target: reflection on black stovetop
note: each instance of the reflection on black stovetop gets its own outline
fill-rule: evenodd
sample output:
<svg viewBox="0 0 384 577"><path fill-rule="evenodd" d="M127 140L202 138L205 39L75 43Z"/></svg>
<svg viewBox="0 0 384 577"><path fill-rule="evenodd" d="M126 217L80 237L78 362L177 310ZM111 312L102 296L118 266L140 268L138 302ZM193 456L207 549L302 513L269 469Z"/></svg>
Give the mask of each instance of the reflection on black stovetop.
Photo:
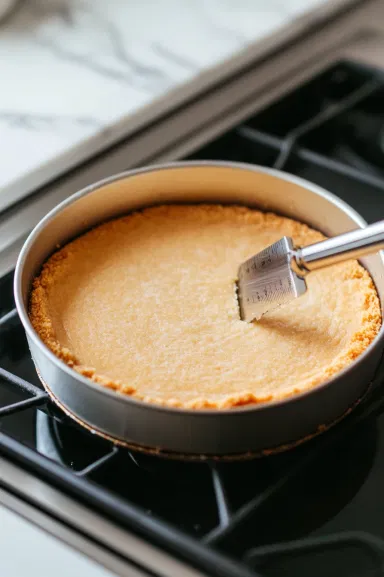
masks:
<svg viewBox="0 0 384 577"><path fill-rule="evenodd" d="M342 436L337 433L344 425L338 425L320 437L288 452L247 462L223 463L170 461L123 449L115 450L112 444L80 427L49 402L40 408L32 407L0 418L0 430L65 468L119 497L140 507L146 514L163 520L243 560L264 576L309 577L345 575L356 577L382 574L384 541L384 415L369 418L356 425L356 411L343 422L352 424L347 435ZM230 160L277 167L312 181L335 193L352 205L370 222L384 217L384 83L378 72L343 61L271 106L195 152L190 158ZM12 273L0 279L0 368L40 386L19 319L15 313L12 292ZM21 391L0 374L0 409L25 398L28 393ZM216 534L219 522L225 525L227 514L232 516L228 528Z"/></svg>

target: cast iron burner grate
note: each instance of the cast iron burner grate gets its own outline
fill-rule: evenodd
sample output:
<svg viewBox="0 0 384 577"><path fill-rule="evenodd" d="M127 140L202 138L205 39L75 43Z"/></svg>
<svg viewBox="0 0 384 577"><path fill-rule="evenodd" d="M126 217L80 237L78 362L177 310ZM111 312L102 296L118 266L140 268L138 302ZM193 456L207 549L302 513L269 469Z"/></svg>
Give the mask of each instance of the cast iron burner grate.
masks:
<svg viewBox="0 0 384 577"><path fill-rule="evenodd" d="M307 577L347 575L353 577L382 575L384 566L384 398L381 391L382 367L369 394L356 410L328 432L288 452L244 463L172 462L119 448L78 426L53 405L39 383L12 297L12 273L0 279L0 453L119 523L211 575L226 577L264 576ZM351 204L370 222L384 217L384 154L383 147L384 105L384 81L378 72L343 61L194 153L190 159L233 160L278 167L313 181L337 194Z"/></svg>

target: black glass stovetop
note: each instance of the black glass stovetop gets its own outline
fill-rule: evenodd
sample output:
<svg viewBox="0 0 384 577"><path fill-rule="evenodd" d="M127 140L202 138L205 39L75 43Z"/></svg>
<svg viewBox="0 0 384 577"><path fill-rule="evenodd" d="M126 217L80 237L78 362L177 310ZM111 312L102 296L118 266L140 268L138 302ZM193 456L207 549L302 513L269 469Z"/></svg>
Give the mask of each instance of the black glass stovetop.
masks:
<svg viewBox="0 0 384 577"><path fill-rule="evenodd" d="M379 373L371 392L363 403L341 423L316 439L288 452L243 463L188 463L165 460L120 449L80 428L53 406L42 389L32 363L21 324L14 309L11 273L0 280L0 452L84 502L211 574L230 577L253 575L293 577L374 576L384 574L384 396ZM350 62L340 62L284 98L192 154L189 159L233 160L277 167L310 180L339 195L371 222L384 218L384 78L378 71L360 67Z"/></svg>

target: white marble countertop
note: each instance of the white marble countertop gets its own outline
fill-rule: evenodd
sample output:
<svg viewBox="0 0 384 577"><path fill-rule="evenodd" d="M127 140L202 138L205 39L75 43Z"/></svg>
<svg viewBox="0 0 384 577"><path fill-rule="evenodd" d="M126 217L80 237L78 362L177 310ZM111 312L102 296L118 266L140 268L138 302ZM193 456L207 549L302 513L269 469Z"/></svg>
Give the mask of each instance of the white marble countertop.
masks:
<svg viewBox="0 0 384 577"><path fill-rule="evenodd" d="M122 134L133 113L240 51L252 43L274 32L326 0L130 0L20 0L16 9L0 26L0 193L4 196L21 195L21 179L30 178L36 171L65 157L68 166L75 164L84 154L84 144L89 143L89 150L100 149Z"/></svg>
<svg viewBox="0 0 384 577"><path fill-rule="evenodd" d="M117 577L115 573L110 572L94 561L71 548L40 528L19 516L12 511L0 506L0 538L1 572L4 577L51 577L53 573L55 577L67 577L71 575L75 577Z"/></svg>

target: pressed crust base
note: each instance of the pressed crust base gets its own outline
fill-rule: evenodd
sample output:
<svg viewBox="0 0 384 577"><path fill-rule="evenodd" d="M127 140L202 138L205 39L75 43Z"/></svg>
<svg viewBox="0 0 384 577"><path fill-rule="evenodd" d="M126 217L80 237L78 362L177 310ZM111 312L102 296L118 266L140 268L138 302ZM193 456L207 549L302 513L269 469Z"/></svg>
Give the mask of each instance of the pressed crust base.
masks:
<svg viewBox="0 0 384 577"><path fill-rule="evenodd" d="M145 401L174 407L222 409L282 399L307 390L323 382L347 366L363 352L378 333L381 323L379 299L369 273L356 261L350 261L310 274L307 279L308 291L303 297L269 314L260 321L248 324L240 320L235 288L238 264L285 235L293 237L295 244L304 245L323 239L322 235L303 224L287 218L242 207L213 205L171 205L150 208L103 224L61 248L44 264L41 274L35 279L30 301L30 319L39 336L54 353L76 371L102 385Z"/></svg>

